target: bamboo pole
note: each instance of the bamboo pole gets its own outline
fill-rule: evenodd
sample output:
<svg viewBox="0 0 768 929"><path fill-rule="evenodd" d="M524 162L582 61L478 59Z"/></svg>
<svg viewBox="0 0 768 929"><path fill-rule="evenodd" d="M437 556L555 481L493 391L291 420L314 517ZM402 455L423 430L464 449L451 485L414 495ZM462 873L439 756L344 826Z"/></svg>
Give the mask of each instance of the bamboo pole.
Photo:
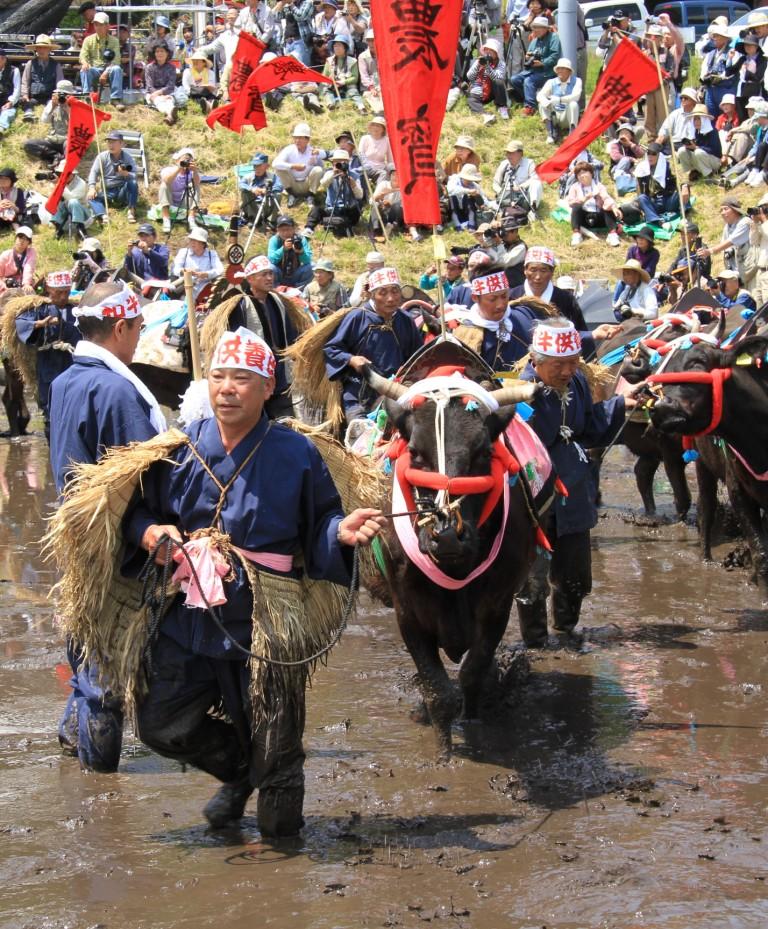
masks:
<svg viewBox="0 0 768 929"><path fill-rule="evenodd" d="M187 269L184 272L184 285L186 297L188 317L188 327L193 374L193 381L197 381L202 380L202 363L193 292L193 279L191 271Z"/></svg>

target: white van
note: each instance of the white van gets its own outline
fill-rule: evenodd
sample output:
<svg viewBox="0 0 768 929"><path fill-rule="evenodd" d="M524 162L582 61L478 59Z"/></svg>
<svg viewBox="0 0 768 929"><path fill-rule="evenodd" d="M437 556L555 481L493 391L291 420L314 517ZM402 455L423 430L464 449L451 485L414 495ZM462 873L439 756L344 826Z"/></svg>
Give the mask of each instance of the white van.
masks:
<svg viewBox="0 0 768 929"><path fill-rule="evenodd" d="M644 3L639 0L628 0L624 3L619 0L596 0L596 2L581 3L589 38L590 45L596 43L602 34L603 30L603 24L618 11L629 17L636 32L643 33L646 27L646 20L650 14Z"/></svg>

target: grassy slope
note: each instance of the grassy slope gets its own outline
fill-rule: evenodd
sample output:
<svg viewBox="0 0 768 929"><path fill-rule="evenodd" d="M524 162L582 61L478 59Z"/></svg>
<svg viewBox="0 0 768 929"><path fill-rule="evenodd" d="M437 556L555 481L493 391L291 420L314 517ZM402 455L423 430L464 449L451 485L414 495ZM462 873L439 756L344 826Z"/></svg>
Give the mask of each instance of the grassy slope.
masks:
<svg viewBox="0 0 768 929"><path fill-rule="evenodd" d="M169 163L169 155L183 144L194 146L202 173L223 175L223 183L204 187L203 202L236 196L232 165L246 160L259 149L273 156L284 145L294 123L308 116L298 103L288 98L278 113L268 111L269 126L257 134L249 127L242 140L226 130L209 131L196 105L186 108L175 127L166 127L157 113L141 105L131 107L123 114L115 113L105 129L122 127L143 131L149 153L152 191L142 190L138 213L141 218L154 197L160 168ZM485 129L481 119L469 113L463 100L445 118L439 156L441 160L450 153L453 140L460 133L471 133L475 138L487 192L491 191L490 182L506 142L511 138L524 139L527 155L540 162L551 153L539 118L521 117L519 107L512 110L513 118L507 123L498 121ZM540 222L522 232L528 244L546 244L554 248L561 261L561 273L571 273L581 277L607 277L611 268L621 263L626 248L607 249L604 243L587 243L577 250L570 247L570 230L566 224L555 222L547 215L557 200L556 184L545 190L545 204ZM41 126L25 124L18 117L13 127L0 143L0 166L14 166L24 187L41 189L41 182L34 182L32 174L41 167L25 158L21 145L26 138L39 133ZM400 270L403 279L416 283L420 272L433 261L431 242L416 244L397 236L388 246L378 246ZM349 128L359 137L365 130L366 119L345 103L340 110L311 118L315 145L333 148L333 137L343 128ZM364 255L372 246L363 235L351 240L339 241L329 238L323 254L335 260L341 280L350 284L363 266ZM698 184L695 193L698 199L695 215L708 241L718 241L722 227L717 208L723 190ZM34 240L39 253L39 271L70 266L72 245L65 240L56 242L50 229L44 229ZM126 223L124 211L115 213L108 230L91 227L115 263L120 261L125 247L135 235L135 227ZM662 255L661 268L666 266L678 242L659 244ZM471 244L469 235L446 232L447 244ZM170 241L173 250L183 245L184 227L176 225ZM223 257L226 233L212 233L212 240ZM265 238L257 233L250 250L253 255L265 248ZM593 88L597 73L597 58L591 57L589 87ZM606 153L600 139L592 147L601 158ZM11 236L0 238L0 249L10 247ZM305 216L304 208L294 214L300 223ZM759 198L751 192L747 202L755 202ZM240 234L243 245L248 233Z"/></svg>

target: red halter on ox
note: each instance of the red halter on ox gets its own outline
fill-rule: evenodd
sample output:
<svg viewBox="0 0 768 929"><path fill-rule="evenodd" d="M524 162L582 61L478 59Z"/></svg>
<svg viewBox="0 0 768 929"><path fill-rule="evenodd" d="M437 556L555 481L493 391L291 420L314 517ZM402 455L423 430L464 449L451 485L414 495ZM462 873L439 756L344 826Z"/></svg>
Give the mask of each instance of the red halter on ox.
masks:
<svg viewBox="0 0 768 929"><path fill-rule="evenodd" d="M650 384L683 384L690 383L711 385L712 391L712 413L709 425L702 431L683 437L683 448L690 451L694 444L692 439L706 435L715 430L722 420L723 408L723 383L732 376L732 368L716 368L710 371L665 372L652 375L647 379Z"/></svg>

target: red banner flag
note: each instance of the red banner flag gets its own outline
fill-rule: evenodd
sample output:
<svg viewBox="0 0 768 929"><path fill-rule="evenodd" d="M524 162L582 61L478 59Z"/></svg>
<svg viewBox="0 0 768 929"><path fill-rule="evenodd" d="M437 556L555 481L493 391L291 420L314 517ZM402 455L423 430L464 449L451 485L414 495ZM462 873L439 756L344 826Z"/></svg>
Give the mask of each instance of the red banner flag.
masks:
<svg viewBox="0 0 768 929"><path fill-rule="evenodd" d="M55 214L64 190L85 153L95 137L98 126L103 122L111 119L111 115L73 97L67 97L67 103L70 108L70 114L66 146L66 158L63 171L51 195L45 204L46 211L51 214Z"/></svg>
<svg viewBox="0 0 768 929"><path fill-rule="evenodd" d="M406 224L438 224L440 220L439 194L435 174L435 159L458 46L462 4L461 0L370 0L384 107L389 129L390 144L399 176Z"/></svg>
<svg viewBox="0 0 768 929"><path fill-rule="evenodd" d="M579 123L554 154L536 169L538 177L543 181L550 183L559 180L572 160L613 123L623 115L643 95L657 89L660 83L655 61L644 53L633 43L626 38L622 38L607 67L600 76L592 96Z"/></svg>
<svg viewBox="0 0 768 929"><path fill-rule="evenodd" d="M235 102L251 73L259 63L268 46L249 33L241 32L233 56L229 84L229 100Z"/></svg>

